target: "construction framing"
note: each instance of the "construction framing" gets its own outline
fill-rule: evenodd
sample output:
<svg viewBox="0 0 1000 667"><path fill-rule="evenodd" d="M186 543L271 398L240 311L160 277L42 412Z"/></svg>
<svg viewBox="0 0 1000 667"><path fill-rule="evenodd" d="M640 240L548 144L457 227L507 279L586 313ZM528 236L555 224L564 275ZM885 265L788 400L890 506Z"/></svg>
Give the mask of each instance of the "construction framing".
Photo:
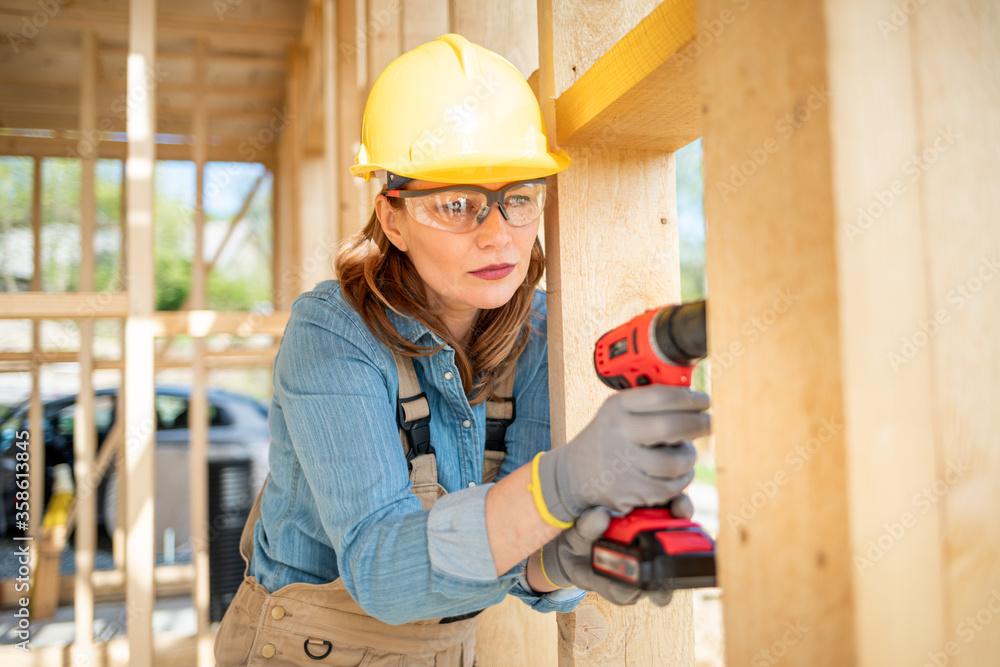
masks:
<svg viewBox="0 0 1000 667"><path fill-rule="evenodd" d="M631 0L614 4L560 0L316 0L246 3L131 0L110 10L91 0L60 9L30 41L66 71L46 71L30 49L19 62L46 81L6 68L0 76L2 128L44 128L48 136L0 131L0 154L35 156L32 231L41 237L41 159L73 152L82 160L80 292L42 293L38 242L30 293L0 293L0 317L32 320L32 352L0 352L0 371L31 372L32 485L42 488L41 364L76 360L82 377L74 443L78 480L108 468L111 454L95 452L92 372L120 368L129 400L119 391L121 426L108 441L118 447L127 530L116 539L116 571L94 572L96 512L92 495L76 502L76 578L60 582L58 597L74 602L77 637L93 637L93 603L123 593L129 609L128 638L102 644L80 639L67 651L39 651L30 665L70 665L68 654L90 656L92 665L212 664L206 540L207 371L222 366L271 365L294 296L333 275L332 259L340 242L367 222L376 185L350 177L365 98L373 80L394 57L445 32L456 32L505 56L533 83L553 145L569 152L574 166L553 179L545 218L552 446L562 446L584 426L609 392L591 376L590 346L599 335L640 310L680 299L674 151L704 135L710 344L721 519L718 550L729 664L873 665L912 664L985 665L1000 655L1000 622L990 623L1000 606L1000 449L1000 355L993 325L1000 314L996 172L1000 154L1000 11L991 0L902 4L887 0ZM692 594L679 591L670 607L616 607L591 593L571 615L537 615L512 597L479 617L479 665L695 665ZM206 311L205 284L216 259L204 260L205 164L219 159L263 162L274 181L273 315ZM191 461L191 526L196 550L191 565L153 568L153 380L156 370L180 363L165 354L173 335L194 336ZM191 159L197 168L193 288L182 312L153 311L152 176L155 159ZM125 159L122 291L94 292L94 163L101 156ZM180 643L153 638L152 611L157 592L191 591L199 633ZM40 348L41 319L79 319L81 351L46 355ZM124 359L95 360L91 349L94 318L123 319ZM275 345L253 353L205 350L208 334L272 333ZM16 31L36 10L34 2L0 2L0 28ZM108 111L116 95L127 100L127 115ZM171 133L189 142L155 143Z"/></svg>

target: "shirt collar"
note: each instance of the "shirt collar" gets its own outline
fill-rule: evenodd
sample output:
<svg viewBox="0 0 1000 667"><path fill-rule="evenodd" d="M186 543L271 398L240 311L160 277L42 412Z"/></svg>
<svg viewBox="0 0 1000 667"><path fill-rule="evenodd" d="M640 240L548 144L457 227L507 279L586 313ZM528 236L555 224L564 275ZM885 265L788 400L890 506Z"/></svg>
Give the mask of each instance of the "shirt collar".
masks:
<svg viewBox="0 0 1000 667"><path fill-rule="evenodd" d="M429 344L420 342L429 336L434 346L440 345L446 342L432 331L424 324L415 318L408 315L402 316L398 314L390 308L386 307L385 311L389 320L402 337L412 343L420 345L427 345ZM450 345L446 347L450 350Z"/></svg>

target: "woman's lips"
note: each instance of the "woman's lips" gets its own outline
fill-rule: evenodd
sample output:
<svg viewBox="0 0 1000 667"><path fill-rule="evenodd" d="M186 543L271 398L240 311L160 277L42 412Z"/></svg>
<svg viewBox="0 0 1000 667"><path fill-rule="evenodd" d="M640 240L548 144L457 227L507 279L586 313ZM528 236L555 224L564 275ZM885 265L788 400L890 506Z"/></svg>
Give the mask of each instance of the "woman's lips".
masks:
<svg viewBox="0 0 1000 667"><path fill-rule="evenodd" d="M507 266L493 268L489 268L474 272L470 272L471 275L487 280L497 280L507 277L514 269L516 265L509 265Z"/></svg>

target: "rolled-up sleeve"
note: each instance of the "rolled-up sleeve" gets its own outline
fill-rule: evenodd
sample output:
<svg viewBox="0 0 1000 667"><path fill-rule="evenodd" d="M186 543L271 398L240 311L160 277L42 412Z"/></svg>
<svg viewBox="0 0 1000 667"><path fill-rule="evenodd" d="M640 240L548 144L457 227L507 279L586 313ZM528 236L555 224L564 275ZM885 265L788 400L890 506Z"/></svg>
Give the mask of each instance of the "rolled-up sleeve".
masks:
<svg viewBox="0 0 1000 667"><path fill-rule="evenodd" d="M337 568L349 593L367 613L389 624L472 612L499 603L516 583L516 568L497 578L485 526L485 495L489 485L452 492L439 500L431 511L423 510L410 481L397 430L394 398L389 396L388 365L359 328L359 323L324 299L308 296L296 299L275 366L274 388L284 414L296 458L316 504L323 530L336 554Z"/></svg>
<svg viewBox="0 0 1000 667"><path fill-rule="evenodd" d="M526 566L527 558L524 563L525 574L518 577L516 584L510 589L510 594L515 596L540 613L552 612L567 613L574 610L584 598L588 591L575 587L567 588L539 594L531 589L526 579Z"/></svg>

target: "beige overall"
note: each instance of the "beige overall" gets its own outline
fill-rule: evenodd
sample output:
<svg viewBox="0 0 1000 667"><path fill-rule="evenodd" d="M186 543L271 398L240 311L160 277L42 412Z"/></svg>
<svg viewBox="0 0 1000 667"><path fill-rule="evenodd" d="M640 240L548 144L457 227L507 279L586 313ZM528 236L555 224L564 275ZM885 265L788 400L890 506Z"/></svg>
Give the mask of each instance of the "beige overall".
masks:
<svg viewBox="0 0 1000 667"><path fill-rule="evenodd" d="M476 617L454 620L437 618L396 625L389 625L365 613L347 591L341 578L327 584L292 583L271 594L248 573L253 549L254 527L260 515L262 489L256 499L242 534L240 552L246 564L244 579L222 620L215 643L217 667L232 667L245 665L402 666L470 667L474 665ZM407 423L430 415L427 399L421 395L411 358L394 353L399 379L399 398L411 400L402 404ZM420 498L424 510L430 509L436 500L447 493L437 481L436 459L433 452L411 458L412 492ZM505 455L503 451L485 450L482 483L494 481ZM509 420L515 416L513 402L489 400L486 405L487 418ZM513 379L512 375L494 388L495 395L505 399L512 395ZM404 455L409 454L409 444L402 428L400 434Z"/></svg>

